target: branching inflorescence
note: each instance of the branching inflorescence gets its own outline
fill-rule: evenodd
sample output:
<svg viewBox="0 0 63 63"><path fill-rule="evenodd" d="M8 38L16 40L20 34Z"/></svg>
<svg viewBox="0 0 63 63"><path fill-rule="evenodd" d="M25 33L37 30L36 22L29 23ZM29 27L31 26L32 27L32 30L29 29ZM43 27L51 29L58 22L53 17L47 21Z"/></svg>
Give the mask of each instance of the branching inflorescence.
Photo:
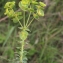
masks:
<svg viewBox="0 0 63 63"><path fill-rule="evenodd" d="M35 19L39 18L40 16L44 16L44 11L43 11L45 6L47 6L42 2L38 2L35 0L21 0L18 5L20 6L18 7L22 10L18 12L16 12L14 11L15 3L15 1L9 2L6 3L4 7L5 9L5 15L6 15L11 18L12 18L13 22L15 23L19 23L21 27L19 27L20 30L19 37L21 41L19 42L21 42L20 53L20 63L25 63L23 62L25 57L24 54L25 50L24 52L24 47L25 41L27 38L29 34L28 31L30 30L28 29L30 25L34 20ZM27 20L26 18L27 16ZM22 23L22 21L23 21L23 22Z"/></svg>

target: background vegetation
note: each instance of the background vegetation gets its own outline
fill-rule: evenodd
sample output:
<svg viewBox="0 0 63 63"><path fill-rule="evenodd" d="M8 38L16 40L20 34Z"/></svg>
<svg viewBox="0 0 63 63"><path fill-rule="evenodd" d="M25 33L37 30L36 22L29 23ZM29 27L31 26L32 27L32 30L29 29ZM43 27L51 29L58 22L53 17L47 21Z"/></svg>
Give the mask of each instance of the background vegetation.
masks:
<svg viewBox="0 0 63 63"><path fill-rule="evenodd" d="M28 52L27 55L28 59L28 63L63 63L63 0L40 0L46 3L45 12L45 16L40 18L40 19L34 21L30 27L30 29L31 31L29 36L26 41L27 41L27 45L26 43L25 48ZM8 18L4 16L4 6L7 1L13 1L11 0L0 0L0 63L5 63L3 62L8 63L18 63L18 53L19 49L18 46L20 46L19 43L18 32L19 34L18 30L19 32L18 27L19 25L18 24L14 24L11 19L8 19ZM16 5L16 9L18 9L17 3L18 5L19 0L15 0L17 1Z"/></svg>

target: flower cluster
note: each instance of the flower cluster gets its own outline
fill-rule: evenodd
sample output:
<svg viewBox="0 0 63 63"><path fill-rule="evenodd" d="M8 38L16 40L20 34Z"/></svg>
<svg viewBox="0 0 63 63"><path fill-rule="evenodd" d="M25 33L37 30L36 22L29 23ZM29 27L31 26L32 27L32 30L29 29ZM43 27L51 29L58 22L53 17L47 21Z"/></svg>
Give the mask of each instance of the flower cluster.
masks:
<svg viewBox="0 0 63 63"><path fill-rule="evenodd" d="M22 17L21 18L22 12L15 12L13 8L15 7L15 1L11 1L13 2L7 2L4 7L6 10L5 11L5 15L6 15L11 18L13 18L11 19L15 22L14 23L18 22L18 19L19 21Z"/></svg>
<svg viewBox="0 0 63 63"><path fill-rule="evenodd" d="M23 0L19 2L19 6L23 11L27 11L32 12L32 13L35 18L40 16L44 16L44 11L43 10L46 5L42 2L38 2L35 0Z"/></svg>

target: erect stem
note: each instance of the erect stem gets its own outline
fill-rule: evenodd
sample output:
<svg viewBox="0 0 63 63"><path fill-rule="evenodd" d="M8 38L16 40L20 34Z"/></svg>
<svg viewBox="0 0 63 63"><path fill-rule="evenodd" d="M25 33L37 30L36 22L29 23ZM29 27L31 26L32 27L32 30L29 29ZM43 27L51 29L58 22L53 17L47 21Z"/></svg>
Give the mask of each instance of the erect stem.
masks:
<svg viewBox="0 0 63 63"><path fill-rule="evenodd" d="M21 44L21 48L20 51L21 49L20 54L20 62L22 63L23 59L24 47L24 42L23 40Z"/></svg>

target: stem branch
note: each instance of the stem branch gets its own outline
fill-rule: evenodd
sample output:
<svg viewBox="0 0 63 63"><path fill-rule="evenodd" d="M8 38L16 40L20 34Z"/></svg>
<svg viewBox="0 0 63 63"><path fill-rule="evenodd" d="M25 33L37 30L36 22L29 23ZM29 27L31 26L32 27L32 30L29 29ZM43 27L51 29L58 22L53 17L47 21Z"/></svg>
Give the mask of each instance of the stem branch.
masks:
<svg viewBox="0 0 63 63"><path fill-rule="evenodd" d="M33 22L34 18L30 21L30 22L27 27L29 27L32 22Z"/></svg>
<svg viewBox="0 0 63 63"><path fill-rule="evenodd" d="M23 13L23 17L24 25L25 27L25 10Z"/></svg>
<svg viewBox="0 0 63 63"><path fill-rule="evenodd" d="M31 13L30 11L27 21L26 25L27 27L31 14Z"/></svg>

